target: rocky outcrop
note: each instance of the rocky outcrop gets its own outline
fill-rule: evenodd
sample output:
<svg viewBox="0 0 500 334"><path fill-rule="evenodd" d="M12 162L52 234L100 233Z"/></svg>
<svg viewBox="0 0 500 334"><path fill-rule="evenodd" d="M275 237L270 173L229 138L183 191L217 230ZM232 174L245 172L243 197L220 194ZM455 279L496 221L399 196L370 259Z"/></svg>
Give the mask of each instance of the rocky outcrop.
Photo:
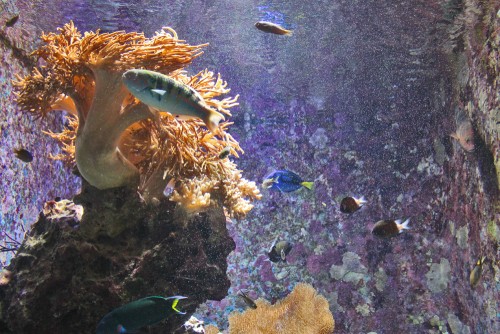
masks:
<svg viewBox="0 0 500 334"><path fill-rule="evenodd" d="M234 248L234 243L227 233L225 216L221 206L193 216L186 215L171 202L165 201L154 207L146 206L135 192L124 188L104 191L85 185L81 194L75 198L75 203L66 200L48 202L38 220L26 236L16 256L8 267L8 274L0 288L0 332L5 333L93 333L100 318L115 308L131 301L150 295L170 296L179 294L189 298L180 302L180 308L188 313L183 316L175 315L151 329L150 333L163 333L172 332L186 321L199 304L208 299L222 299L226 294L230 284L226 276L226 257Z"/></svg>

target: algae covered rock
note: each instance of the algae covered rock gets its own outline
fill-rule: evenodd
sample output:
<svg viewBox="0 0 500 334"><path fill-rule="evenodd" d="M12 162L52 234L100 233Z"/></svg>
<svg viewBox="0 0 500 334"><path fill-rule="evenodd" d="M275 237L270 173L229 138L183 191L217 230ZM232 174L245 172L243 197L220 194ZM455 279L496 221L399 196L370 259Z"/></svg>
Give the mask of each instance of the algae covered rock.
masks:
<svg viewBox="0 0 500 334"><path fill-rule="evenodd" d="M8 282L0 286L0 329L2 333L93 333L100 318L115 308L134 300L153 295L167 296L180 295L189 297L178 306L188 314L171 316L168 320L150 329L150 333L160 333L171 332L185 321L198 305L207 299L220 300L226 295L230 283L226 276L226 257L234 248L234 243L226 231L226 218L221 207L212 208L201 214L186 216L183 211L175 209L176 204L165 200L156 207L151 207L142 202L136 192L124 188L102 191L87 185L75 201L83 206L84 213L82 221L75 212L68 211L54 218L52 212L44 211L28 233L17 254L8 267L10 273ZM110 235L102 226L113 226L121 223L125 226L115 235Z"/></svg>

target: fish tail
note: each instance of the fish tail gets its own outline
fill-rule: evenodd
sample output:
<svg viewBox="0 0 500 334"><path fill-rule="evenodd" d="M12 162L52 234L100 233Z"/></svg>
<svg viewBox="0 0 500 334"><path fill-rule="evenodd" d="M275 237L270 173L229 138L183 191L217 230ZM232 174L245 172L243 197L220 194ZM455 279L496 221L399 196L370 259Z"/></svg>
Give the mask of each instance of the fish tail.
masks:
<svg viewBox="0 0 500 334"><path fill-rule="evenodd" d="M403 230L408 230L411 228L407 225L409 225L410 219L405 220L401 225L400 223L400 229L399 233L402 233Z"/></svg>
<svg viewBox="0 0 500 334"><path fill-rule="evenodd" d="M224 116L222 114L207 107L207 114L205 118L203 120L210 131L214 133L218 128L220 120L225 120Z"/></svg>
<svg viewBox="0 0 500 334"><path fill-rule="evenodd" d="M363 204L367 203L367 202L364 196L360 197L362 198L357 199L357 201L359 204Z"/></svg>
<svg viewBox="0 0 500 334"><path fill-rule="evenodd" d="M301 183L301 185L310 190L312 189L314 182L311 182L305 181Z"/></svg>
<svg viewBox="0 0 500 334"><path fill-rule="evenodd" d="M181 296L175 296L168 298L174 299L174 300L171 307L177 313L182 315L187 313L185 312L180 311L177 307L179 300L184 299L188 298L187 297Z"/></svg>
<svg viewBox="0 0 500 334"><path fill-rule="evenodd" d="M292 36L293 35L293 31L291 30L285 30L285 34L284 35L288 36Z"/></svg>

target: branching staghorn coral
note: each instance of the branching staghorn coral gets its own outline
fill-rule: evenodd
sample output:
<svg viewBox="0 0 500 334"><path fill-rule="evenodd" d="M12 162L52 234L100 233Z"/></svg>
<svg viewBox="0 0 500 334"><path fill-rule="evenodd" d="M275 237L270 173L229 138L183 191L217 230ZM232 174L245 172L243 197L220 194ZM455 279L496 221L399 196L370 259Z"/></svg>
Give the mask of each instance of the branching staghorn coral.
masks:
<svg viewBox="0 0 500 334"><path fill-rule="evenodd" d="M68 162L75 162L81 175L92 185L100 189L105 189L123 186L138 187L145 200L158 199L169 182L174 183L175 193L174 200L185 205L189 212L203 209L215 199L224 204L229 212L235 215L244 215L252 208L250 201L261 197L254 183L244 180L232 162L218 158L219 152L225 147L229 146L233 155L238 157L239 145L227 131L230 122L221 123L216 134L209 132L200 119L180 120L165 112L153 112L129 93L122 83L122 73L133 68L144 68L166 74L196 90L208 106L230 116L229 109L237 105L238 96L219 99L220 96L228 93L227 83L207 69L189 77L182 69L202 53L201 48L207 44L192 46L179 39L175 31L165 27L151 38L146 38L140 33L127 33L120 31L112 33L87 32L82 35L71 22L54 33L41 35L45 44L33 53L44 63L30 74L16 82L19 106L41 118L52 110L63 110L70 114L68 126L62 133L45 132L61 142L63 153L53 157ZM238 200L232 197L236 194L242 197ZM195 179L201 184L193 184Z"/></svg>
<svg viewBox="0 0 500 334"><path fill-rule="evenodd" d="M261 299L256 300L257 309L249 309L242 313L232 312L228 318L230 334L286 334L290 333L313 334L332 334L334 329L334 320L332 314L329 309L329 304L325 298L317 294L316 290L310 284L299 283L289 295L282 300L273 305Z"/></svg>

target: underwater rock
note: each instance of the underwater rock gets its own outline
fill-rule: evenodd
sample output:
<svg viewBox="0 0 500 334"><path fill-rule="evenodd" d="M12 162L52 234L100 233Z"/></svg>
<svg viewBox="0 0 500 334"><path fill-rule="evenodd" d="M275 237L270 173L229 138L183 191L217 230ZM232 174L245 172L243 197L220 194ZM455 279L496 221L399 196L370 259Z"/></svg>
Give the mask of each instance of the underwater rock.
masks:
<svg viewBox="0 0 500 334"><path fill-rule="evenodd" d="M360 258L356 253L350 252L346 252L343 256L343 266L332 265L330 269L330 273L331 277L337 280L341 280L345 282L351 282L356 285L361 280L370 280L370 277L367 275L368 271L366 267L361 263Z"/></svg>
<svg viewBox="0 0 500 334"><path fill-rule="evenodd" d="M203 213L187 217L182 210L175 210L176 203L164 201L154 208L146 206L134 191L123 188L102 191L85 184L81 194L74 201L84 207L84 213L81 221L76 213L72 219L70 210L67 215L49 219L53 213L45 210L27 234L16 256L8 267L13 276L8 284L0 286L0 333L93 333L100 319L110 311L133 300L152 295L168 296L181 295L188 297L181 305L182 310L188 312L185 316L176 315L169 317L167 321L150 329L150 333L161 333L172 332L186 321L198 305L208 299L220 301L227 293L230 283L226 275L226 258L235 246L226 229L226 219L222 207L212 208Z"/></svg>
<svg viewBox="0 0 500 334"><path fill-rule="evenodd" d="M451 270L449 260L442 258L439 263L433 263L430 268L428 272L425 276L427 277L427 286L433 293L437 293L441 292L447 288L450 277L450 272Z"/></svg>
<svg viewBox="0 0 500 334"><path fill-rule="evenodd" d="M451 333L456 334L470 334L471 332L469 326L464 325L456 315L452 313L450 313L447 318L448 324L451 330Z"/></svg>

